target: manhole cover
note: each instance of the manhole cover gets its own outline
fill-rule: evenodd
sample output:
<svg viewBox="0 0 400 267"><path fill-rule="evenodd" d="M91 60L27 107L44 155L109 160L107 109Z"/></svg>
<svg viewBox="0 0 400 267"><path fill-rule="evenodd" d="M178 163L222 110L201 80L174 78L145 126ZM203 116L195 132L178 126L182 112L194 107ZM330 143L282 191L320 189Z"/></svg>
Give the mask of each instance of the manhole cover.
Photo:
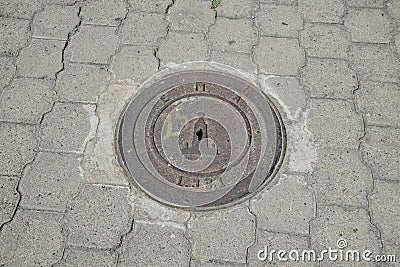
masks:
<svg viewBox="0 0 400 267"><path fill-rule="evenodd" d="M118 154L130 178L130 182L136 185L153 198L163 203L177 207L205 210L233 204L248 198L271 181L283 158L285 143L285 134L283 124L277 111L269 99L252 84L238 77L219 72L205 70L203 71L185 71L171 74L143 89L130 101L121 117L118 129Z"/></svg>

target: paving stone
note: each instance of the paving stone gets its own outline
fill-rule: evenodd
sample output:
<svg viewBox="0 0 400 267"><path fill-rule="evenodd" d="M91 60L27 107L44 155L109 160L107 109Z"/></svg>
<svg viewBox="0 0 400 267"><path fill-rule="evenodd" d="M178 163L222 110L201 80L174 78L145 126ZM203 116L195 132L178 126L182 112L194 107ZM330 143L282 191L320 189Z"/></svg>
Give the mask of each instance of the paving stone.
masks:
<svg viewBox="0 0 400 267"><path fill-rule="evenodd" d="M106 90L111 78L107 66L101 66L81 64L73 64L66 65L65 69L57 76L55 91L56 89L58 99L62 101L85 102L96 103L100 94Z"/></svg>
<svg viewBox="0 0 400 267"><path fill-rule="evenodd" d="M80 158L74 154L39 153L38 154L32 164L28 165L21 180L19 189L22 195L20 204L23 208L30 209L39 209L65 211L67 202L78 194L78 190L84 181L83 175L81 174L80 167Z"/></svg>
<svg viewBox="0 0 400 267"><path fill-rule="evenodd" d="M253 45L255 45L257 40L257 33L256 29L253 25L252 20L246 19L238 19L218 18L215 23L210 28L208 39L209 39L212 49L215 50L234 52L250 53Z"/></svg>
<svg viewBox="0 0 400 267"><path fill-rule="evenodd" d="M318 215L316 219L311 222L310 226L311 242L312 248L319 252L324 249L330 248L338 250L337 241L343 239L348 242L343 251L350 250L358 250L360 253L367 249L379 254L380 249L379 238L378 240L376 229L370 222L368 211L361 209L347 209L337 206L324 206L322 205L318 207ZM368 262L362 262L361 266L377 266L374 264L368 264Z"/></svg>
<svg viewBox="0 0 400 267"><path fill-rule="evenodd" d="M11 18L0 18L0 36L2 36L0 43L0 55L16 56L21 48L27 45L29 37L29 21L27 20Z"/></svg>
<svg viewBox="0 0 400 267"><path fill-rule="evenodd" d="M312 58L308 58L307 65L302 70L302 80L311 97L353 99L353 92L358 86L356 74L345 61L332 59Z"/></svg>
<svg viewBox="0 0 400 267"><path fill-rule="evenodd" d="M0 98L0 119L4 121L39 124L42 118L43 114L51 110L55 96L55 92L51 89L52 85L52 82L47 80L21 78L13 80L9 87L5 88Z"/></svg>
<svg viewBox="0 0 400 267"><path fill-rule="evenodd" d="M4 223L9 222L12 218L17 207L18 201L19 203L20 196L17 190L19 179L15 177L0 176L0 229Z"/></svg>
<svg viewBox="0 0 400 267"><path fill-rule="evenodd" d="M394 52L394 49L388 45L382 44L353 44L349 57L356 68L358 73L361 80L371 80L387 82L398 82L398 80L400 69L400 61Z"/></svg>
<svg viewBox="0 0 400 267"><path fill-rule="evenodd" d="M297 75L299 70L305 63L305 57L304 50L300 48L298 40L294 39L281 38L261 37L259 45L256 48L254 53L255 61L259 66L262 73L270 74L289 75Z"/></svg>
<svg viewBox="0 0 400 267"><path fill-rule="evenodd" d="M283 109L286 115L289 120L298 120L302 111L305 107L307 98L305 91L300 84L298 79L293 77L271 76L261 75L260 79L261 81L261 88L266 94L271 95L274 99L278 101L280 105Z"/></svg>
<svg viewBox="0 0 400 267"><path fill-rule="evenodd" d="M400 118L398 115L400 112L400 88L398 84L366 81L361 83L360 90L356 90L356 99L357 105L365 117L366 124L400 126Z"/></svg>
<svg viewBox="0 0 400 267"><path fill-rule="evenodd" d="M173 4L173 0L155 0L151 1L143 0L128 0L130 7L133 11L148 12L152 12L165 13L165 12L169 6Z"/></svg>
<svg viewBox="0 0 400 267"><path fill-rule="evenodd" d="M60 267L68 267L85 266L89 267L90 266L115 267L117 260L117 254L113 252L96 250L72 248L67 248L64 253L64 256L62 260L53 266Z"/></svg>
<svg viewBox="0 0 400 267"><path fill-rule="evenodd" d="M0 77L0 95L4 87L8 85L15 74L16 70L16 67L13 62L13 59L6 57L0 57L0 73L2 73L2 75Z"/></svg>
<svg viewBox="0 0 400 267"><path fill-rule="evenodd" d="M56 73L63 69L62 58L62 52L65 45L65 41L49 40L43 40L33 39L29 46L21 50L20 54L17 60L17 72L19 76L27 77L42 78L54 78Z"/></svg>
<svg viewBox="0 0 400 267"><path fill-rule="evenodd" d="M116 79L121 80L131 79L137 83L140 83L148 78L158 70L158 61L154 54L154 49L143 47L134 47L124 46L115 57L111 68L113 73L115 74Z"/></svg>
<svg viewBox="0 0 400 267"><path fill-rule="evenodd" d="M232 67L241 71L243 71L247 73L256 75L257 73L257 65L253 62L252 57L250 54L243 54L227 52L219 51L212 51L211 56L211 60L220 63L231 66Z"/></svg>
<svg viewBox="0 0 400 267"><path fill-rule="evenodd" d="M222 16L223 17L236 18L234 19L241 18L251 18L255 12L258 7L258 1L254 0L232 0L230 1L226 1L221 4L221 8L217 9L218 15L218 17Z"/></svg>
<svg viewBox="0 0 400 267"><path fill-rule="evenodd" d="M50 266L58 261L62 257L64 237L62 231L62 221L63 215L59 213L42 212L23 210L18 210L14 218L9 224L5 225L0 233L0 257L4 266Z"/></svg>
<svg viewBox="0 0 400 267"><path fill-rule="evenodd" d="M203 33L207 32L209 26L214 22L215 18L215 11L209 8L210 3L203 1L199 0L191 1L178 0L169 10L168 20L171 22L170 29L177 31L182 31L199 32Z"/></svg>
<svg viewBox="0 0 400 267"><path fill-rule="evenodd" d="M134 231L125 237L122 244L122 252L119 260L120 264L117 266L161 266L188 266L190 258L189 251L189 243L184 236L184 231L181 229L163 225L137 223L135 226Z"/></svg>
<svg viewBox="0 0 400 267"><path fill-rule="evenodd" d="M118 38L115 27L104 27L83 25L80 28L79 32L73 36L71 41L67 49L70 55L72 61L81 62L98 63L103 64L107 64L110 58L115 52L119 43Z"/></svg>
<svg viewBox="0 0 400 267"><path fill-rule="evenodd" d="M301 15L294 6L287 6L265 5L263 4L258 12L256 16L256 24L259 26L262 36L268 36L287 37L298 38L298 32L303 29L303 21Z"/></svg>
<svg viewBox="0 0 400 267"><path fill-rule="evenodd" d="M300 252L300 253L304 250L309 250L309 242L307 237L301 236L297 236L280 233L274 233L261 230L257 234L257 242L254 246L249 249L249 266L318 266L314 263L303 261L295 261L289 257L289 252L295 250ZM286 251L285 256L282 257L288 259L285 261L279 259L277 254L272 251L273 250L278 251L282 250Z"/></svg>
<svg viewBox="0 0 400 267"><path fill-rule="evenodd" d="M168 22L165 19L164 14L148 13L129 13L121 28L121 36L123 44L150 45L158 45L158 39L165 37L167 33Z"/></svg>
<svg viewBox="0 0 400 267"><path fill-rule="evenodd" d="M375 184L374 192L370 199L371 199L371 207L373 220L378 226L381 230L382 239L384 243L388 241L393 243L399 245L400 231L400 225L397 223L400 219L400 210L399 206L393 203L399 203L400 199L400 195L398 194L400 187L398 183L395 183L377 180Z"/></svg>
<svg viewBox="0 0 400 267"><path fill-rule="evenodd" d="M44 8L43 12L40 13L34 17L33 26L33 37L49 39L68 40L68 33L72 32L78 24L80 20L78 16L78 8L71 6L49 5Z"/></svg>
<svg viewBox="0 0 400 267"><path fill-rule="evenodd" d="M350 9L347 14L345 18L344 25L351 32L352 41L357 42L380 43L389 43L393 30L389 20L386 15L384 11L379 9Z"/></svg>
<svg viewBox="0 0 400 267"><path fill-rule="evenodd" d="M309 102L308 121L309 129L314 135L316 144L325 147L334 147L357 148L359 144L359 140L363 135L363 124L362 117L355 112L352 101L312 99Z"/></svg>
<svg viewBox="0 0 400 267"><path fill-rule="evenodd" d="M247 208L236 208L232 210L226 210L208 214L204 217L194 218L189 222L188 230L192 246L192 259L204 262L210 259L214 260L231 261L239 263L246 263L246 254L247 248L251 246L254 242L255 218L249 213ZM218 231L208 231L204 229L218 229ZM246 232L242 230L246 228Z"/></svg>
<svg viewBox="0 0 400 267"><path fill-rule="evenodd" d="M41 127L41 138L40 147L42 150L46 150L62 152L72 152L83 153L85 145L89 139L93 137L98 121L97 117L95 115L95 105L86 105L67 103L56 103L52 111L45 115Z"/></svg>
<svg viewBox="0 0 400 267"><path fill-rule="evenodd" d="M111 26L118 26L124 18L128 11L127 7L127 3L123 0L91 0L86 2L85 2L82 8L81 15L83 24L89 24Z"/></svg>
<svg viewBox="0 0 400 267"><path fill-rule="evenodd" d="M31 161L34 157L35 153L34 149L36 148L37 144L37 127L32 125L26 125L6 123L0 123L0 175L20 175L24 166Z"/></svg>
<svg viewBox="0 0 400 267"><path fill-rule="evenodd" d="M364 156L367 162L373 170L374 176L376 179L395 180L400 180L400 140L392 137L400 136L400 129L394 129L378 127L367 127L366 134L362 141Z"/></svg>
<svg viewBox="0 0 400 267"><path fill-rule="evenodd" d="M387 11L390 17L392 17L395 21L400 22L400 2L395 0L389 0L386 5L387 7ZM384 1L382 0L381 0L382 2Z"/></svg>
<svg viewBox="0 0 400 267"><path fill-rule="evenodd" d="M68 245L109 249L114 248L118 245L122 236L129 232L131 228L132 218L132 208L128 202L129 189L125 187L94 185L85 185L82 190L81 194L70 202L70 208L67 212L66 224L69 232Z"/></svg>
<svg viewBox="0 0 400 267"><path fill-rule="evenodd" d="M314 170L310 177L310 182L316 194L318 204L331 204L355 206L362 206L366 207L368 205L367 198L367 194L372 188L373 184L372 175L369 169L361 160L361 156L356 150L348 149L342 149L328 148L324 149L320 149L318 155L318 159L314 164Z"/></svg>
<svg viewBox="0 0 400 267"><path fill-rule="evenodd" d="M234 263L230 262L212 261L207 261L203 262L195 260L192 259L190 263L190 267L244 267L248 266L246 264Z"/></svg>
<svg viewBox="0 0 400 267"><path fill-rule="evenodd" d="M181 63L191 61L200 61L208 59L208 46L207 42L202 34L190 33L169 32L167 39L162 41L158 52L158 56L163 64L165 65L172 62L175 63Z"/></svg>
<svg viewBox="0 0 400 267"><path fill-rule="evenodd" d="M279 183L262 193L258 197L251 201L252 209L257 217L257 225L258 229L269 230L275 232L280 232L302 234L309 234L309 221L314 217L315 207L311 190L308 188L304 177L300 176L291 176L283 175L279 177Z"/></svg>
<svg viewBox="0 0 400 267"><path fill-rule="evenodd" d="M353 7L364 7L379 8L383 8L384 6L384 0L347 0L347 5Z"/></svg>
<svg viewBox="0 0 400 267"><path fill-rule="evenodd" d="M333 23L339 23L342 21L342 17L345 13L345 6L344 1L340 0L298 0L299 10L303 14L305 18L311 20L312 22Z"/></svg>
<svg viewBox="0 0 400 267"><path fill-rule="evenodd" d="M300 38L302 46L306 49L308 56L320 57L337 58L342 58L347 59L347 53L349 49L350 45L349 37L347 33L342 29L339 26L323 24L306 24L304 30L300 32Z"/></svg>
<svg viewBox="0 0 400 267"><path fill-rule="evenodd" d="M298 0L260 0L261 3L271 4L284 5L296 5L298 4Z"/></svg>
<svg viewBox="0 0 400 267"><path fill-rule="evenodd" d="M1 1L0 4L0 15L4 16L19 17L17 18L31 19L34 13L34 12L39 11L42 7L43 9L43 1L41 0L34 0L30 1L20 0L16 0L12 1Z"/></svg>

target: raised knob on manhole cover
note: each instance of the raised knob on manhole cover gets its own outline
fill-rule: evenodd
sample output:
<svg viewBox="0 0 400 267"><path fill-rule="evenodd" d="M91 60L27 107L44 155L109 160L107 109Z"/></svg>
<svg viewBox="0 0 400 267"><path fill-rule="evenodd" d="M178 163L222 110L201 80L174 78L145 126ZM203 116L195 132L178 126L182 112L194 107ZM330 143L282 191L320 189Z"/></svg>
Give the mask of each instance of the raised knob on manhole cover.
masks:
<svg viewBox="0 0 400 267"><path fill-rule="evenodd" d="M226 73L206 70L196 71L187 70L171 74L141 89L139 93L130 101L121 117L118 129L118 150L121 161L132 182L153 198L165 204L177 207L205 210L234 204L248 198L269 183L278 169L284 155L285 141L285 132L280 116L273 104L257 87L244 79Z"/></svg>

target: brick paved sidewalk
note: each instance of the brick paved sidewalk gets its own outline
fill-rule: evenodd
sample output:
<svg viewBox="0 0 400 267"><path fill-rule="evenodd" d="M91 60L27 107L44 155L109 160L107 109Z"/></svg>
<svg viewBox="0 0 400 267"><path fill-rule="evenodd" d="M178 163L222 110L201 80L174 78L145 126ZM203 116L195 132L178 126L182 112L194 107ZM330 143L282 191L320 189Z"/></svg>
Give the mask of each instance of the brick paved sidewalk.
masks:
<svg viewBox="0 0 400 267"><path fill-rule="evenodd" d="M266 245L278 249L312 249L319 251L328 246L335 247L338 239L346 239L349 249L371 250L378 254L400 254L400 84L400 0L222 0L222 5L214 11L207 0L86 0L0 0L0 187L0 267L41 266L263 266L256 253ZM192 61L212 61L232 66L257 84L274 99L284 118L288 136L288 151L276 185L243 204L219 211L196 213L169 208L155 202L128 184L114 152L114 131L120 112L141 83L159 71L177 64ZM351 266L400 266L355 261ZM339 262L321 262L318 266L340 266ZM273 262L281 267L289 264Z"/></svg>

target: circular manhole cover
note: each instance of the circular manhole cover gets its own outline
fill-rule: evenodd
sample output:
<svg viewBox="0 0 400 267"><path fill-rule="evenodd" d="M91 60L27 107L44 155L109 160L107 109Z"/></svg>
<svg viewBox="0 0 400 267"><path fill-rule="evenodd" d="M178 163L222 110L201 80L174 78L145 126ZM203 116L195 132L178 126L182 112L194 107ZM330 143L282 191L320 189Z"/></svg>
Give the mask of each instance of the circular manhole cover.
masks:
<svg viewBox="0 0 400 267"><path fill-rule="evenodd" d="M205 210L233 204L248 198L271 181L283 158L285 145L285 132L280 116L271 101L253 84L233 75L216 71L202 70L175 72L140 90L128 104L120 119L118 127L118 155L130 178L130 182L136 185L153 198L163 203L177 207Z"/></svg>

